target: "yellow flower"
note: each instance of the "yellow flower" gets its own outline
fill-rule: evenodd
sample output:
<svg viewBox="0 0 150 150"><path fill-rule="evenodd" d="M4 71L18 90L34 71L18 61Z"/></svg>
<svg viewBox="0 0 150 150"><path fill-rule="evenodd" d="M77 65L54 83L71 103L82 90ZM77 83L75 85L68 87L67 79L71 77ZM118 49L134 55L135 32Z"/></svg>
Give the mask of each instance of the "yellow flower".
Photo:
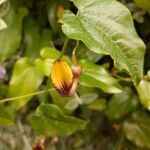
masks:
<svg viewBox="0 0 150 150"><path fill-rule="evenodd" d="M67 63L62 60L58 60L54 61L54 62L52 66L51 72L51 76L52 82L57 91L63 96L70 96L70 90L72 86L73 80L73 75L72 71L70 67Z"/></svg>

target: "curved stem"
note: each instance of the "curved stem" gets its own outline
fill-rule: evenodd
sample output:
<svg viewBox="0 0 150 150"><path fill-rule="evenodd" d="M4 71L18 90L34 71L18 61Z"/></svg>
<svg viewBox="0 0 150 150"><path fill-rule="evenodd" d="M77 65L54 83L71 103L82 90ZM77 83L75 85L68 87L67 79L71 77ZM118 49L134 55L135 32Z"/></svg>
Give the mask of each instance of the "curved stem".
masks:
<svg viewBox="0 0 150 150"><path fill-rule="evenodd" d="M69 38L66 38L63 46L61 50L61 53L59 59L61 59L64 54L65 51L67 47L69 40Z"/></svg>
<svg viewBox="0 0 150 150"><path fill-rule="evenodd" d="M55 89L49 89L47 90L43 90L29 94L24 95L10 98L1 99L0 102L1 103L7 102L10 101L21 100L19 99L26 98L32 96L38 95L51 91Z"/></svg>
<svg viewBox="0 0 150 150"><path fill-rule="evenodd" d="M72 52L72 61L74 65L75 65L79 64L77 62L76 51L79 45L79 41L78 39L75 47Z"/></svg>

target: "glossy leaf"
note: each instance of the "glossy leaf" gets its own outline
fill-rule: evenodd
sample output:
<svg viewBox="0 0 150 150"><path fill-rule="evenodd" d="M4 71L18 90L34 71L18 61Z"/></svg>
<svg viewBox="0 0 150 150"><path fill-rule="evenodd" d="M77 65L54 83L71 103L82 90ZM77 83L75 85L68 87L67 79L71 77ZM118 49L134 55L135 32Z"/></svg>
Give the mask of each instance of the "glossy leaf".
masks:
<svg viewBox="0 0 150 150"><path fill-rule="evenodd" d="M33 66L30 64L29 59L24 57L24 58L21 59L17 61L14 67L12 77L10 81L9 94L10 97L20 96L23 95L30 94L36 91L41 83L43 79L43 75ZM19 100L14 101L13 103L13 107L16 109L18 109L27 103L31 98L32 97L26 97L28 98L23 98Z"/></svg>
<svg viewBox="0 0 150 150"><path fill-rule="evenodd" d="M77 7L79 12L75 15L69 11L65 11L59 21L62 23L62 29L65 34L70 38L83 41L86 46L93 51L100 54L109 54L113 58L115 62L115 66L120 70L124 69L129 72L135 84L138 84L143 74L143 61L145 49L145 46L141 39L138 37L135 31L131 15L128 9L119 2L115 0L89 0L91 1L83 0L72 0Z"/></svg>
<svg viewBox="0 0 150 150"><path fill-rule="evenodd" d="M53 59L44 59L46 60L40 58L36 59L35 63L38 70L39 69L42 74L48 77L50 77L50 75L52 64L54 61Z"/></svg>
<svg viewBox="0 0 150 150"><path fill-rule="evenodd" d="M126 89L121 93L120 93L113 95L109 102L108 103L107 107L105 111L105 113L108 118L108 119L112 120L119 119L123 117L128 113L132 111L136 108L137 104L138 104L137 97L131 94L130 89Z"/></svg>
<svg viewBox="0 0 150 150"><path fill-rule="evenodd" d="M64 115L62 111L56 105L52 104L44 104L40 106L39 107L36 114L30 118L30 122L33 128L39 132L40 133L44 134L48 136L59 135L69 135L78 130L84 129L86 125L86 121L81 120L71 116L68 116Z"/></svg>
<svg viewBox="0 0 150 150"><path fill-rule="evenodd" d="M138 146L148 148L150 148L150 127L149 129L150 125L150 115L146 114L145 112L139 111L134 113L133 112L132 116L123 123L123 129L127 138L133 142Z"/></svg>
<svg viewBox="0 0 150 150"><path fill-rule="evenodd" d="M12 55L16 53L19 47L20 42L22 37L22 22L23 18L27 15L27 11L26 8L19 8L18 12L15 12L15 11L12 7L8 12L6 16L4 18L5 23L7 24L7 28L1 31L0 34L0 59L1 61L5 61L7 59Z"/></svg>
<svg viewBox="0 0 150 150"><path fill-rule="evenodd" d="M143 79L137 87L137 90L139 94L140 98L141 101L144 106L149 110L150 110L150 81L144 80Z"/></svg>
<svg viewBox="0 0 150 150"><path fill-rule="evenodd" d="M40 53L41 57L45 59L49 58L54 60L59 58L60 54L60 53L61 52L56 49L52 47L46 47L42 49ZM64 56L61 58L69 63L71 61L67 58L69 57Z"/></svg>
<svg viewBox="0 0 150 150"><path fill-rule="evenodd" d="M96 87L101 89L106 92L111 93L117 93L121 92L121 88L119 84L116 79L115 79L102 67L88 61L83 60L79 63L81 64L83 70L80 77L80 84L84 85L85 86L92 87Z"/></svg>

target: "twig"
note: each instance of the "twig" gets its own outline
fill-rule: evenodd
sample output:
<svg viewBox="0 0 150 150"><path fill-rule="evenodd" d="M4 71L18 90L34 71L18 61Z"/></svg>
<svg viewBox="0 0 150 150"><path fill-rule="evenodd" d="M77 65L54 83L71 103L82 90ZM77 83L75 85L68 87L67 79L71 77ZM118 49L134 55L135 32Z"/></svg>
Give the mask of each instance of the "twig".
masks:
<svg viewBox="0 0 150 150"><path fill-rule="evenodd" d="M10 101L21 100L19 99L26 98L32 96L38 95L51 91L55 89L49 89L45 90L46 89L43 90L29 94L19 96L10 98L1 99L0 102L1 103L7 102Z"/></svg>

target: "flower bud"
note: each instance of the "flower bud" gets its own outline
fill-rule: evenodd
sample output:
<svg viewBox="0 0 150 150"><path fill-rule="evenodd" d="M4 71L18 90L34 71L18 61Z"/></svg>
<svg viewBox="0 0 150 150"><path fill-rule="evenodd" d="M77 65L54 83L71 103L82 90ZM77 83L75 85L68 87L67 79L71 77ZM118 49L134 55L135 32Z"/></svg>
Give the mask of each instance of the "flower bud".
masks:
<svg viewBox="0 0 150 150"><path fill-rule="evenodd" d="M73 76L72 71L68 64L62 60L58 60L54 61L54 62L52 66L51 72L51 76L52 82L57 91L61 94L59 95L65 96L69 96L69 95L73 80Z"/></svg>
<svg viewBox="0 0 150 150"><path fill-rule="evenodd" d="M59 93L62 96L73 96L76 90L78 83L78 79L81 72L81 67L79 66L73 66L71 70L70 66L67 63L62 60L58 60L54 61L54 62L52 66L51 75L52 82L55 88Z"/></svg>

